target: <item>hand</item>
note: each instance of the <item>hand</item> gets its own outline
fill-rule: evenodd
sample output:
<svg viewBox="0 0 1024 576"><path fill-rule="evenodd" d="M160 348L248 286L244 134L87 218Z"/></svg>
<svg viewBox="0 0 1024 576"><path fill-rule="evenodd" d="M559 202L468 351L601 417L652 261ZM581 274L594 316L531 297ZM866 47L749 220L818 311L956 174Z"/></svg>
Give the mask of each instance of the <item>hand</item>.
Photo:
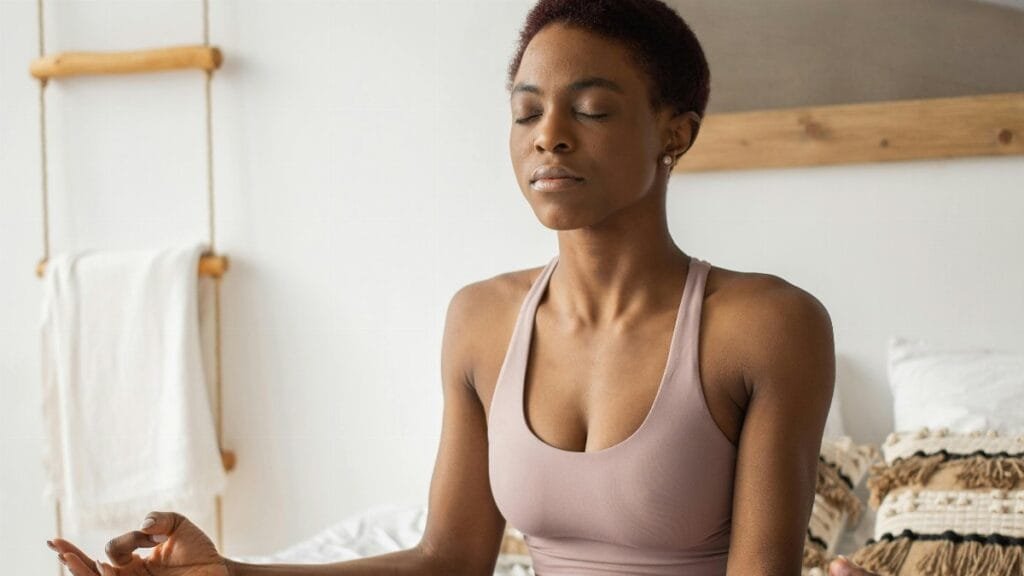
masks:
<svg viewBox="0 0 1024 576"><path fill-rule="evenodd" d="M46 542L75 576L231 576L226 560L217 553L216 548L209 538L187 518L174 512L151 512L147 516L141 529L123 534L109 541L104 548L112 564L92 559L70 542L59 538ZM155 548L146 559L134 553L137 548Z"/></svg>
<svg viewBox="0 0 1024 576"><path fill-rule="evenodd" d="M829 576L880 576L875 573L871 572L856 565L843 556L839 556L830 563L828 567L828 572Z"/></svg>

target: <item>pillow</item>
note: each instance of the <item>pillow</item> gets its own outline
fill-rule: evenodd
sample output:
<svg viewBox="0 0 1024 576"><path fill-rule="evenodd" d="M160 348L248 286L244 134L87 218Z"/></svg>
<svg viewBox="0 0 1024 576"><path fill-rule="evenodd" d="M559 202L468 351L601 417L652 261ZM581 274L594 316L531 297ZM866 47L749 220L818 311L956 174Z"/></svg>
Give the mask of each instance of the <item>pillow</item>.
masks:
<svg viewBox="0 0 1024 576"><path fill-rule="evenodd" d="M882 448L885 460L869 470L870 507L877 511L873 536L862 548L851 555L854 561L880 574L904 576L922 574L979 576L993 574L1024 574L1024 409L1024 354L988 348L940 346L928 341L894 336L888 341L888 375L894 403L894 432L888 436Z"/></svg>
<svg viewBox="0 0 1024 576"><path fill-rule="evenodd" d="M884 462L871 467L867 484L871 492L870 503L877 513L874 535L863 548L851 555L853 561L883 576L944 575L978 576L1001 575L1024 575L1024 436L1006 437L994 429L957 433L945 428L934 430L923 428L913 433L891 433L883 446Z"/></svg>
<svg viewBox="0 0 1024 576"><path fill-rule="evenodd" d="M915 431L925 427L932 429L945 428L957 432L968 432L974 430L994 430L1003 434L1024 435L1024 354L985 348L957 348L936 345L927 341L893 336L888 341L888 378L893 397L894 430L898 432Z"/></svg>
<svg viewBox="0 0 1024 576"><path fill-rule="evenodd" d="M823 575L827 573L827 565L838 552L840 540L860 522L864 507L861 497L854 493L871 463L879 457L877 449L864 445L857 445L846 435L840 400L840 382L837 381L826 422L819 457L815 498L804 546L802 575L809 576Z"/></svg>
<svg viewBox="0 0 1024 576"><path fill-rule="evenodd" d="M877 459L878 451L872 446L855 444L847 435L837 438L823 438L819 454L818 469L814 501L804 545L802 575L814 576L827 574L827 565L835 557L836 547L845 529L854 527L859 523L864 505L854 491L867 472L871 464Z"/></svg>

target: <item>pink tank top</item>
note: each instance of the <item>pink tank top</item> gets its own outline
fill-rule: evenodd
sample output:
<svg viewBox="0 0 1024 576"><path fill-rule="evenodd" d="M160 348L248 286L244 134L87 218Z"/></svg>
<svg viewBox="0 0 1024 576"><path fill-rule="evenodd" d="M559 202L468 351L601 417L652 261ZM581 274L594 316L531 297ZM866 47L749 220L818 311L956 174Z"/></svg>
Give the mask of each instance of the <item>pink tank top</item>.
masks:
<svg viewBox="0 0 1024 576"><path fill-rule="evenodd" d="M729 547L736 448L713 421L703 396L698 367L698 336L705 284L710 264L695 257L691 259L672 335L667 363L651 410L637 430L622 442L601 450L585 452L560 449L541 440L527 426L524 407L524 379L536 311L559 257L552 258L532 285L523 302L495 388L488 417L489 473L493 498L509 525L523 532L537 576L633 574L675 576L719 576L725 574Z"/></svg>

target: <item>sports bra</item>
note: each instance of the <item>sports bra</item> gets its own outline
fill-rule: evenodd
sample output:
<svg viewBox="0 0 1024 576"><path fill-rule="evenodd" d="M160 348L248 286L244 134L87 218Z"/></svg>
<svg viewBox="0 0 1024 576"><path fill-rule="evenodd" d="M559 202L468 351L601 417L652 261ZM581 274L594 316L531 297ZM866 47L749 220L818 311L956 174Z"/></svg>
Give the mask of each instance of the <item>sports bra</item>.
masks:
<svg viewBox="0 0 1024 576"><path fill-rule="evenodd" d="M533 283L522 304L494 390L487 424L490 484L494 500L509 525L523 532L536 576L603 575L721 576L726 572L731 526L733 483L737 449L715 423L704 399L698 367L698 338L705 285L710 263L691 257L669 347L669 355L654 401L644 421L630 437L605 449L585 452L561 449L544 442L529 429L524 410L524 380L537 307L558 260L555 255Z"/></svg>

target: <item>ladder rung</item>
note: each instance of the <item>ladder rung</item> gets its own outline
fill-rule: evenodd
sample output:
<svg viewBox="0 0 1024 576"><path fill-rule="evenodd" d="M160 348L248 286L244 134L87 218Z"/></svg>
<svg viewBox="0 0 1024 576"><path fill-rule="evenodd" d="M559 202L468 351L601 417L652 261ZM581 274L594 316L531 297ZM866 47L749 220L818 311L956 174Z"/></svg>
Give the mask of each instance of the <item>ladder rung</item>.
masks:
<svg viewBox="0 0 1024 576"><path fill-rule="evenodd" d="M199 276L219 277L228 269L229 263L227 256L209 255L203 255L200 259L198 267L198 272ZM44 276L46 265L46 260L38 262L36 269L36 274L39 278Z"/></svg>
<svg viewBox="0 0 1024 576"><path fill-rule="evenodd" d="M107 52L65 52L39 57L30 64L31 75L39 79L66 76L90 74L119 74L153 72L179 69L196 68L209 71L220 67L222 56L218 47L202 45L190 45L135 51Z"/></svg>

